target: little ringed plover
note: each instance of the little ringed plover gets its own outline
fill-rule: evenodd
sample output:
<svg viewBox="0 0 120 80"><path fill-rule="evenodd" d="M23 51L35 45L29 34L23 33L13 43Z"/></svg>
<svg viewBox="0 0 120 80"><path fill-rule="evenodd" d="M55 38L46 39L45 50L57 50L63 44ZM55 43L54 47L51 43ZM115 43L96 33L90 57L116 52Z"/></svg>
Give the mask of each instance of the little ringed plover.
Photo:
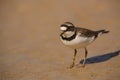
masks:
<svg viewBox="0 0 120 80"><path fill-rule="evenodd" d="M73 49L74 49L74 55L72 65L71 63L70 68L73 68L75 65L75 58L77 53L77 49L82 48L86 49L85 50L85 54L83 63L82 67L85 67L86 59L88 52L86 47L94 41L95 41L95 39L99 37L101 35L109 32L110 31L102 30L95 31L87 29L74 26L75 25L70 22L66 22L64 23L60 26L60 28L62 32L60 35L60 38L63 44Z"/></svg>

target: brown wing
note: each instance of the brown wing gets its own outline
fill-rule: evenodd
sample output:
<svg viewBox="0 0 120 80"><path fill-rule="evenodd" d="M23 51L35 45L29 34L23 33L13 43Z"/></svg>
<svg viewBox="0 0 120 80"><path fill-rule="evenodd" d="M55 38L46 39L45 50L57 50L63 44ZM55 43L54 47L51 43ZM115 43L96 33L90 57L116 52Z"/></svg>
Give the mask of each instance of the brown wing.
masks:
<svg viewBox="0 0 120 80"><path fill-rule="evenodd" d="M90 37L94 36L97 37L98 33L95 31L83 28L76 27L77 31L78 32L82 34L80 36L86 37Z"/></svg>

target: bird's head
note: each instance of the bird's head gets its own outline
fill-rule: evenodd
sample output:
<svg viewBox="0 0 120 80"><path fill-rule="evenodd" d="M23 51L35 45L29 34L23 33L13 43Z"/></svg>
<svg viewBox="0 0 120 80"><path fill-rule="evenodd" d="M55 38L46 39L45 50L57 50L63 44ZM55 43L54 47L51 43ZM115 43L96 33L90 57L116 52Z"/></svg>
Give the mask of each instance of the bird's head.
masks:
<svg viewBox="0 0 120 80"><path fill-rule="evenodd" d="M70 31L74 29L74 25L70 22L66 22L64 23L60 26L60 30L65 31Z"/></svg>

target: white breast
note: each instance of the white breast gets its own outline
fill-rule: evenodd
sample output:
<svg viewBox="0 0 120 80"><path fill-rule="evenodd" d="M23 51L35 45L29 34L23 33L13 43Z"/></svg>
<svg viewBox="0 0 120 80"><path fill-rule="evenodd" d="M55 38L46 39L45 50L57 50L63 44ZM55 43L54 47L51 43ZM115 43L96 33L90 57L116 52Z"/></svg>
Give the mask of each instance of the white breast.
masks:
<svg viewBox="0 0 120 80"><path fill-rule="evenodd" d="M76 38L70 41L64 40L61 39L61 40L63 43L65 45L72 48L80 48L85 47L90 44L90 43L94 41L95 37L94 36L92 37L86 37L76 36Z"/></svg>

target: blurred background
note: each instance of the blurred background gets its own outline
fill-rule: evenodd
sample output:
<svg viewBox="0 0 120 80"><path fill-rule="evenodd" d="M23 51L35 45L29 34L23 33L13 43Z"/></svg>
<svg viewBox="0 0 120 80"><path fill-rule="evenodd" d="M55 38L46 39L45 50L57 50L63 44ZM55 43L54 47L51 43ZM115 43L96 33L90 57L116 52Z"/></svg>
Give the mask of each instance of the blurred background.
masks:
<svg viewBox="0 0 120 80"><path fill-rule="evenodd" d="M68 74L66 78L64 75L61 74L65 73L63 69L61 68L65 68L71 62L73 54L72 55L72 50L66 47L60 42L59 38L59 34L61 33L59 29L60 25L64 22L69 21L76 25L77 26L95 30L103 29L110 30L109 34L103 36L99 39L92 45L89 48L90 53L92 53L88 55L91 56L105 53L115 51L120 49L120 15L120 0L0 0L0 80L41 80L39 79L48 80L46 79L53 80L58 80L57 77L61 77L63 78L59 80L67 80L65 79L73 80L79 80L78 75L75 79L75 75L70 78L71 79L67 78L72 74ZM79 55L79 59L82 58L83 54ZM80 53L84 52L82 50L78 52Z"/></svg>

